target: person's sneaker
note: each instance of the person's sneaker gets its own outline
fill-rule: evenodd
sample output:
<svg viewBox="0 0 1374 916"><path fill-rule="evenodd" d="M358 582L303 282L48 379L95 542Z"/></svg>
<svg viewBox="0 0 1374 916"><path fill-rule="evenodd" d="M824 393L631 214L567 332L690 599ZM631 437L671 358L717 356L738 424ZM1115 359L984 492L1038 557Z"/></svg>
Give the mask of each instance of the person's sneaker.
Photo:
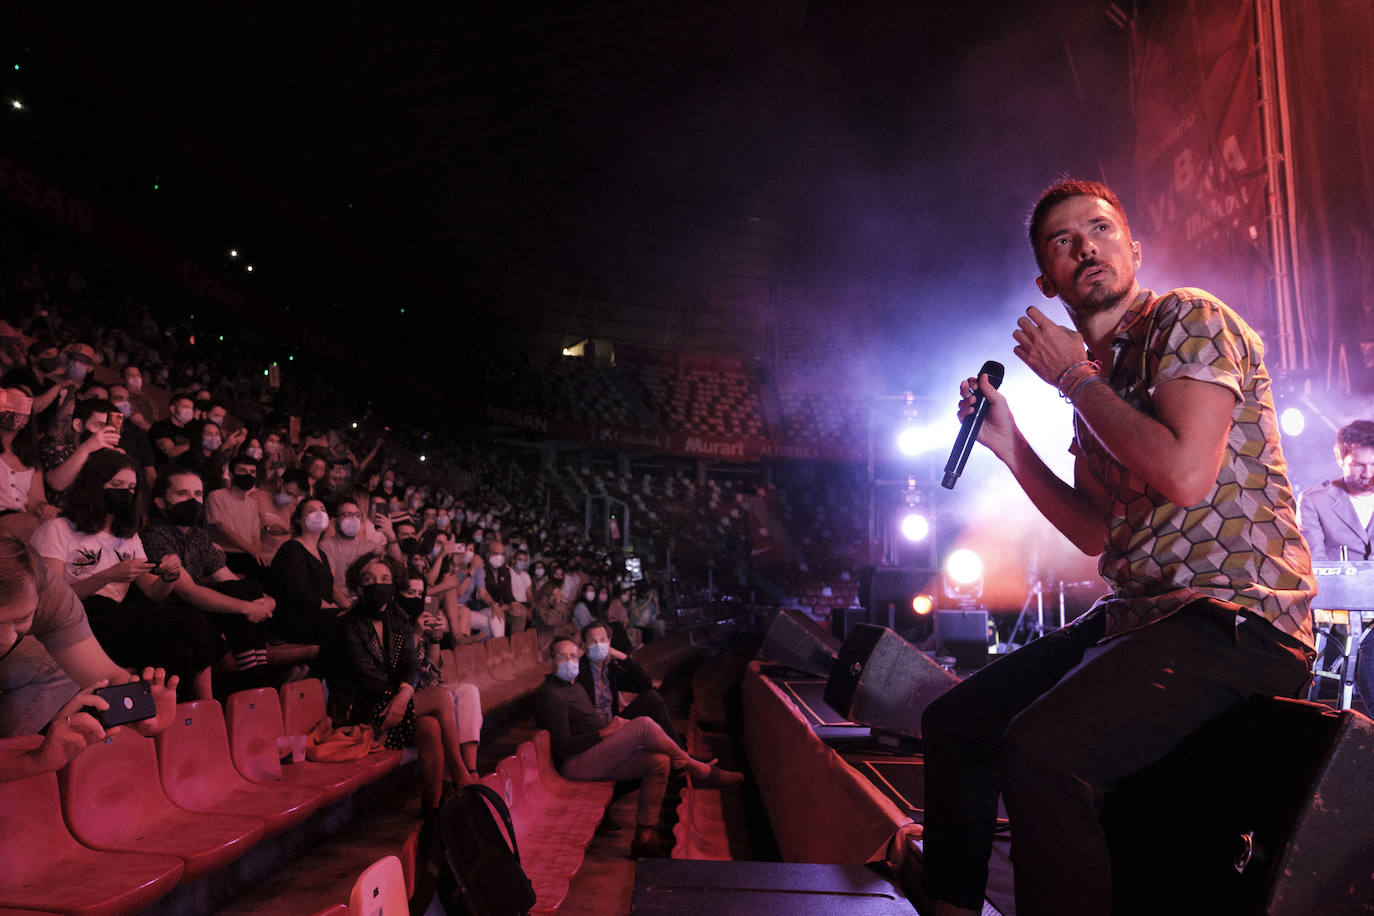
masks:
<svg viewBox="0 0 1374 916"><path fill-rule="evenodd" d="M739 772L727 770L713 765L706 776L698 780L694 780L694 784L703 788L712 788L727 789L740 787L744 780L744 775Z"/></svg>

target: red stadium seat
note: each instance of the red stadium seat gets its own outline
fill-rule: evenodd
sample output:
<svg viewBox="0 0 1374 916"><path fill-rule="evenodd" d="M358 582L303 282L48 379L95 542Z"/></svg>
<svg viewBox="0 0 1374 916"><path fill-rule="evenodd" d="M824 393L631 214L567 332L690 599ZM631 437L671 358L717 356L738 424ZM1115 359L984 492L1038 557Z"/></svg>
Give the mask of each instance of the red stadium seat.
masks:
<svg viewBox="0 0 1374 916"><path fill-rule="evenodd" d="M546 789L540 778L537 748L532 741L521 742L517 750L517 756L520 760L523 784L521 789L523 796L529 799L532 805L554 817L572 817L589 824L588 840L605 814L605 805L592 798L556 795Z"/></svg>
<svg viewBox="0 0 1374 916"><path fill-rule="evenodd" d="M86 846L112 851L136 850L177 856L187 864L181 880L186 884L237 859L264 835L266 824L259 818L219 813L213 815L187 812L173 805L161 788L153 739L117 727L102 742L89 746L59 773L64 813L75 837Z"/></svg>
<svg viewBox="0 0 1374 916"><path fill-rule="evenodd" d="M349 916L350 912L349 907L344 904L333 904L310 915L313 916Z"/></svg>
<svg viewBox="0 0 1374 916"><path fill-rule="evenodd" d="M323 791L305 786L252 783L243 777L233 766L222 710L217 701L207 700L178 704L176 718L168 729L157 737L158 759L163 788L173 803L187 810L206 813L229 812L262 818L267 823L267 835L275 835L301 823L319 808L324 798Z"/></svg>
<svg viewBox="0 0 1374 916"><path fill-rule="evenodd" d="M406 893L402 867L399 859L393 855L388 855L369 866L356 880L351 890L348 913L363 916L409 916L409 903Z"/></svg>
<svg viewBox="0 0 1374 916"><path fill-rule="evenodd" d="M551 816L534 806L522 795L523 781L519 758L510 755L499 762L496 773L500 778L500 792L510 811L526 874L542 873L557 877L571 878L581 866L590 837L583 837L577 819Z"/></svg>
<svg viewBox="0 0 1374 916"><path fill-rule="evenodd" d="M552 761L550 738L548 730L541 729L534 734L532 741L536 749L539 777L545 789L550 795L590 800L599 804L603 810L609 803L614 791L614 783L610 781L575 781L566 779L558 773Z"/></svg>
<svg viewBox="0 0 1374 916"><path fill-rule="evenodd" d="M0 915L19 911L34 916L33 910L97 916L106 916L143 909L175 888L185 867L180 857L141 852L98 852L80 845L69 832L62 814L57 774L46 774L0 783ZM40 746L43 739L36 735L0 740L0 748L28 750Z"/></svg>
<svg viewBox="0 0 1374 916"><path fill-rule="evenodd" d="M343 764L306 762L281 765L276 739L285 735L282 722L280 701L276 690L268 687L234 693L228 699L226 706L231 755L238 772L252 782L272 784L283 783L314 788L324 793L323 804L331 804L351 794L371 777L371 770Z"/></svg>
<svg viewBox="0 0 1374 916"><path fill-rule="evenodd" d="M520 848L521 864L535 891L537 901L530 911L531 916L556 913L568 894L571 879L554 873L548 870L535 868L536 860L532 852ZM481 783L506 798L506 781L499 770L481 778Z"/></svg>

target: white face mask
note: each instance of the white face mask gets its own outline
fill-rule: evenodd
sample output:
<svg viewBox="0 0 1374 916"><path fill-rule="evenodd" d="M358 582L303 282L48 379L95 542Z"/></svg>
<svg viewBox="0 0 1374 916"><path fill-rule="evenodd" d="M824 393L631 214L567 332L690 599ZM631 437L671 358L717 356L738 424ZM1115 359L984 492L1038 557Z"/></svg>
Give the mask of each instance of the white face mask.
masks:
<svg viewBox="0 0 1374 916"><path fill-rule="evenodd" d="M357 536L361 528L361 519L354 517L347 517L340 520L338 525L340 533L346 537L353 538Z"/></svg>
<svg viewBox="0 0 1374 916"><path fill-rule="evenodd" d="M493 568L499 568L503 566L505 561L504 555L500 554L494 554L488 559Z"/></svg>
<svg viewBox="0 0 1374 916"><path fill-rule="evenodd" d="M185 424L190 422L193 417L193 409L190 407L182 407L177 410L175 415L178 422Z"/></svg>
<svg viewBox="0 0 1374 916"><path fill-rule="evenodd" d="M588 645L587 650L587 654L590 659L595 662L599 662L603 661L608 657L610 648L608 643L595 642Z"/></svg>
<svg viewBox="0 0 1374 916"><path fill-rule="evenodd" d="M303 521L303 526L306 531L314 533L319 533L324 531L328 528L329 520L327 513L324 510L320 509L307 513Z"/></svg>

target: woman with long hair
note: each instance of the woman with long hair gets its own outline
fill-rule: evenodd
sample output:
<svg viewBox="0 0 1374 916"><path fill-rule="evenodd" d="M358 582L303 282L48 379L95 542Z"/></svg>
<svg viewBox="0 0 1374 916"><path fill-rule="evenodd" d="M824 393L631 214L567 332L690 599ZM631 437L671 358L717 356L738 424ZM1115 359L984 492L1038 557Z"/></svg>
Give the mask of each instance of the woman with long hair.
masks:
<svg viewBox="0 0 1374 916"><path fill-rule="evenodd" d="M357 580L358 601L341 619L326 653L332 703L340 721L377 727L387 748L399 749L414 745L418 749L423 781L421 812L423 816L440 804L445 778L460 786L476 780L464 759L455 717L453 695L442 687L419 687L420 659L416 644L415 624L397 603L395 582L404 574L400 564L385 558L368 558L359 562Z"/></svg>
<svg viewBox="0 0 1374 916"><path fill-rule="evenodd" d="M58 510L46 501L43 475L40 464L35 428L30 422L32 398L23 388L0 388L0 533L14 534L27 540L41 522L57 515Z"/></svg>
<svg viewBox="0 0 1374 916"><path fill-rule="evenodd" d="M64 514L41 524L30 541L53 574L62 576L84 605L92 631L109 656L119 665L137 668L152 664L180 677L194 699L211 699L211 667L229 654L227 644L202 612L168 599L182 572L180 558L170 553L156 565L148 561L139 534L143 518L137 475L130 457L115 449L100 449L90 456L65 494Z"/></svg>

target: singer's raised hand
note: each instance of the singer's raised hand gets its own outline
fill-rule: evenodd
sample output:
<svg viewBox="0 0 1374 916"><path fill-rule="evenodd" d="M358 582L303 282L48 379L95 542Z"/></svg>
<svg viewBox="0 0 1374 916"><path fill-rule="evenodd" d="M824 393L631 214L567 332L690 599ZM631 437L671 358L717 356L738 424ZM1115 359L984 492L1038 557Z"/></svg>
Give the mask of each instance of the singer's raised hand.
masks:
<svg viewBox="0 0 1374 916"><path fill-rule="evenodd" d="M1054 386L1065 370L1076 362L1084 360L1086 351L1083 336L1072 329L1056 324L1035 306L1031 306L1024 317L1018 319L1018 329L1011 335L1018 342L1013 351L1039 378Z"/></svg>
<svg viewBox="0 0 1374 916"><path fill-rule="evenodd" d="M993 386L985 373L976 378L969 378L960 383L961 398L957 412L960 421L973 412L975 403L974 386L978 386L988 400L988 409L978 435L978 441L985 445L996 455L1005 461L1013 446L1017 430L1015 421L1006 398Z"/></svg>

